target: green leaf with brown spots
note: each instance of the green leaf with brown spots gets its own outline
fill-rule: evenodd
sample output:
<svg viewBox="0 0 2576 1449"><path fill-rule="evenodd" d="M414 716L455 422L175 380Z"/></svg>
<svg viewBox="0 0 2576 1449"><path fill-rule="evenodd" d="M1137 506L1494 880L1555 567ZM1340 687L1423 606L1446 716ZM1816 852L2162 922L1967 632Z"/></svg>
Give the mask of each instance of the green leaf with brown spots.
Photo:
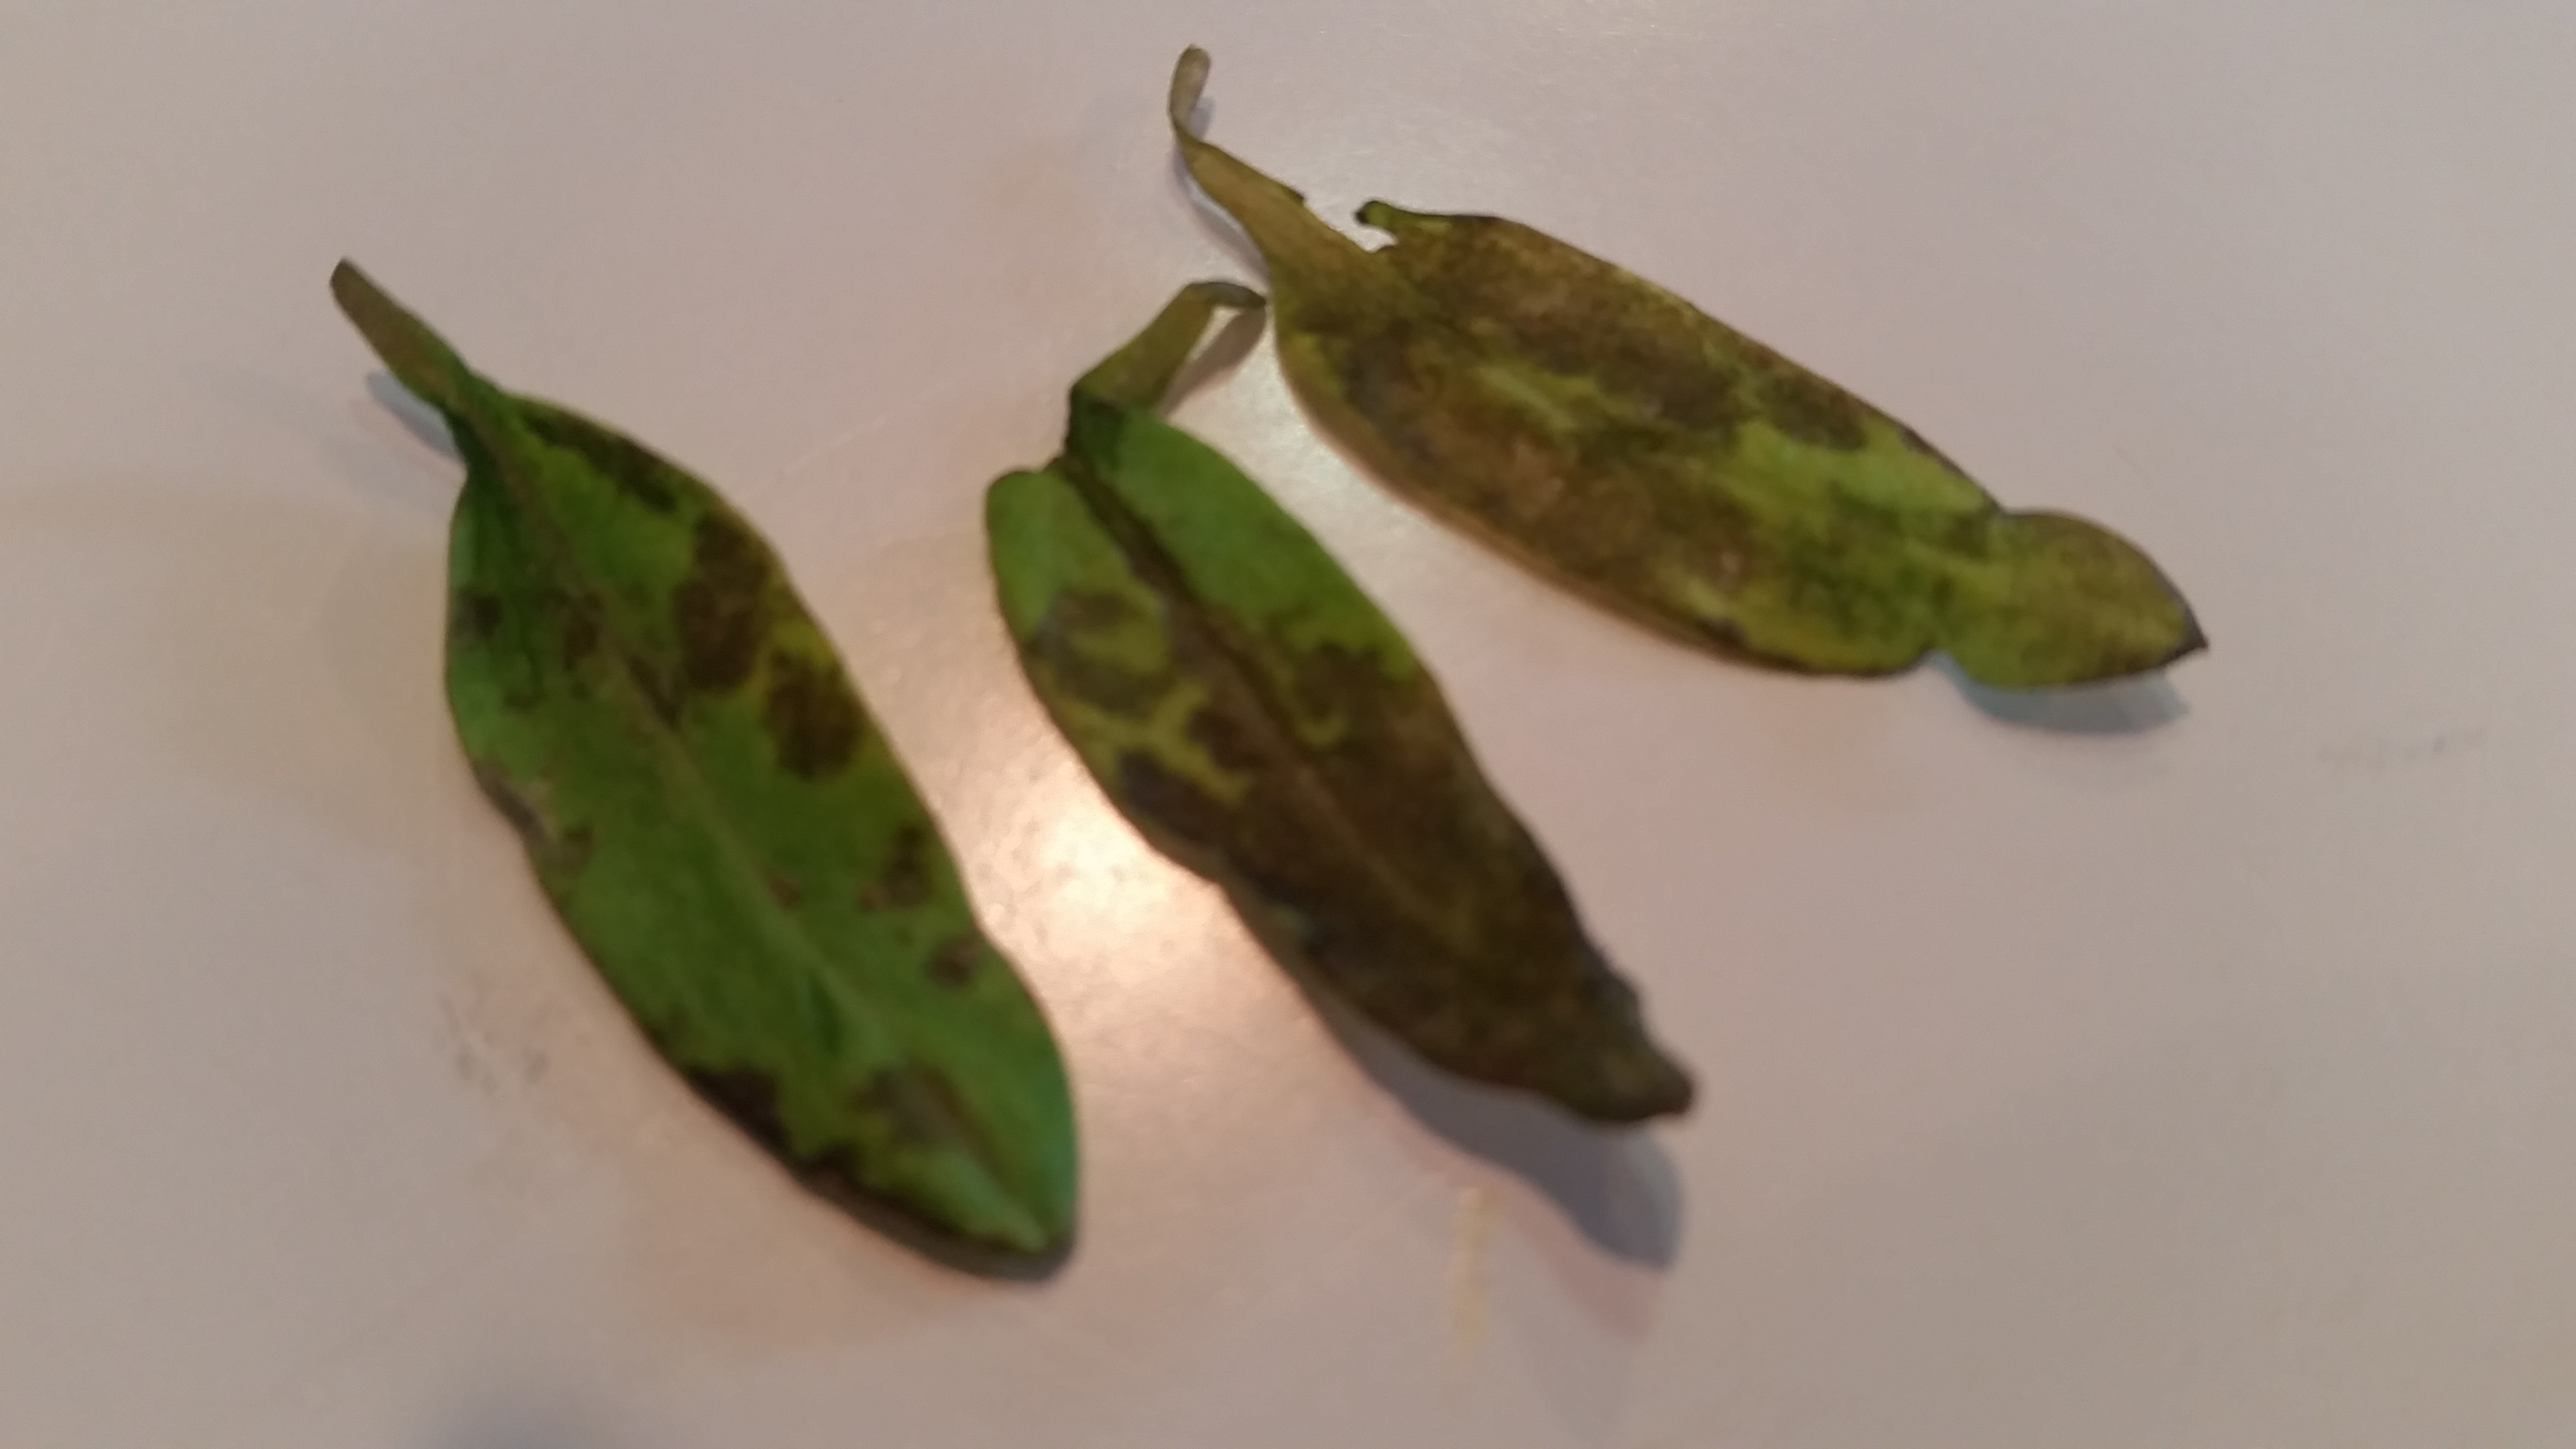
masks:
<svg viewBox="0 0 2576 1449"><path fill-rule="evenodd" d="M1067 1081L1048 1024L1011 966L982 936L941 835L769 546L707 485L619 434L558 407L497 389L349 264L332 277L337 301L403 385L443 412L468 470L451 531L447 691L461 742L485 791L523 836L537 876L565 922L662 1056L814 1191L950 1261L1004 1273L1044 1267L1070 1242L1077 1157Z"/></svg>
<svg viewBox="0 0 2576 1449"><path fill-rule="evenodd" d="M2141 550L2106 529L2067 514L2009 511L1905 424L1646 281L1529 228L1497 217L1420 214L1372 200L1357 218L1395 241L1368 251L1307 210L1300 195L1196 135L1193 118L1210 63L1195 47L1182 55L1169 96L1170 119L1192 177L1251 236L1269 271L1282 368L1312 415L1406 498L1550 579L1661 633L1722 655L1803 671L1869 675L1905 670L1938 649L1986 685L2027 688L2102 680L2156 669L2205 645L2185 600Z"/></svg>
<svg viewBox="0 0 2576 1449"><path fill-rule="evenodd" d="M1143 333L1073 387L1065 451L1044 470L1005 475L987 493L987 533L1003 611L1035 691L1113 801L1162 852L1223 887L1254 935L1305 984L1330 992L1440 1066L1472 1079L1540 1093L1589 1118L1629 1122L1686 1108L1690 1081L1645 1035L1636 994L1607 964L1543 853L1482 776L1435 682L1399 632L1308 533L1229 461L1154 413L1217 308L1258 308L1260 297L1226 283L1186 287Z"/></svg>

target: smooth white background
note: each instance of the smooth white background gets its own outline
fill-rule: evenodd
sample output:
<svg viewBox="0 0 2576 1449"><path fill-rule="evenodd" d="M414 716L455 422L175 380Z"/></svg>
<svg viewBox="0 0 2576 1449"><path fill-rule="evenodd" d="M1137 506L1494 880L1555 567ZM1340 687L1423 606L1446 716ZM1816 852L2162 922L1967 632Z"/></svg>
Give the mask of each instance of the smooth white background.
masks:
<svg viewBox="0 0 2576 1449"><path fill-rule="evenodd" d="M737 1445L1376 1446L2540 1445L2576 1440L2576 11L2557 3L1867 4L1814 0L1317 0L1295 4L10 2L0 42L0 1444L569 1449ZM1191 276L1258 274L1178 187L1158 109L1171 57L1192 40L1215 52L1212 134L1343 218L1363 198L1512 214L1645 272L1913 421L2009 501L2082 510L2142 540L2192 594L2216 644L2158 688L1982 708L1938 671L1871 684L1763 676L1665 647L1555 595L1406 510L1309 433L1263 349L1180 414L1276 489L1405 624L1703 1091L1687 1121L1620 1138L1447 1086L1319 1023L1203 886L1149 853L1101 801L1024 690L987 600L979 490L1054 449L1064 385ZM1060 1025L1085 1132L1084 1239L1053 1282L996 1286L931 1267L803 1197L651 1060L550 914L454 750L438 687L443 523L459 470L387 411L323 283L353 255L499 377L622 424L726 487L775 538L946 822L980 903Z"/></svg>

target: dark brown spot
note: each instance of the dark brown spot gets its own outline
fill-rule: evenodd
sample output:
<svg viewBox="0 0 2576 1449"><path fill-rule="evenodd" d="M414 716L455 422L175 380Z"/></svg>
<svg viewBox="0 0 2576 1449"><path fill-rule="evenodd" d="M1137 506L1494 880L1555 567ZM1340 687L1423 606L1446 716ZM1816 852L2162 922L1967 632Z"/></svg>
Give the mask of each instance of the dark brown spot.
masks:
<svg viewBox="0 0 2576 1449"><path fill-rule="evenodd" d="M784 1155L788 1140L778 1106L779 1090L771 1074L754 1068L734 1067L730 1068L683 1068L683 1075L702 1098L769 1150Z"/></svg>
<svg viewBox="0 0 2576 1449"><path fill-rule="evenodd" d="M575 452L626 495L657 513L667 513L677 506L679 470L629 438L559 409L540 405L526 408L527 425L546 443Z"/></svg>
<svg viewBox="0 0 2576 1449"><path fill-rule="evenodd" d="M1487 217L1451 217L1400 224L1401 243L1386 254L1397 271L1404 273L1480 344L1475 350L1488 356L1517 357L1558 376L1589 379L1611 395L1683 428L1721 434L1734 424L1740 409L1728 371L1710 364L1712 334L1727 331L1691 307L1609 264L1518 224Z"/></svg>
<svg viewBox="0 0 2576 1449"><path fill-rule="evenodd" d="M1229 713L1211 702L1195 711L1187 724L1187 734L1220 769L1235 775L1249 774L1261 767L1263 761L1252 740L1239 722Z"/></svg>
<svg viewBox="0 0 2576 1449"><path fill-rule="evenodd" d="M1132 750L1119 756L1115 795L1128 810L1193 846L1222 853L1236 844L1234 838L1243 832L1243 820L1234 809L1192 781L1172 771L1150 753Z"/></svg>
<svg viewBox="0 0 2576 1449"><path fill-rule="evenodd" d="M763 721L781 765L802 779L818 779L840 770L854 757L865 727L857 702L845 682L828 665L782 651L772 651L768 665L769 683L763 707Z"/></svg>
<svg viewBox="0 0 2576 1449"><path fill-rule="evenodd" d="M906 824L897 831L886 861L875 879L860 886L859 903L869 910L910 909L923 903L928 898L931 884L928 857L930 843L927 831L917 824Z"/></svg>
<svg viewBox="0 0 2576 1449"><path fill-rule="evenodd" d="M654 713L666 726L677 728L681 704L680 692L673 684L668 672L637 656L627 655L626 660L628 672Z"/></svg>
<svg viewBox="0 0 2576 1449"><path fill-rule="evenodd" d="M773 870L767 873L765 882L770 895L777 904L784 908L793 909L801 899L802 891L798 882L792 877L783 872Z"/></svg>
<svg viewBox="0 0 2576 1449"><path fill-rule="evenodd" d="M855 1212L884 1211L889 1199L884 1199L862 1182L855 1150L845 1143L836 1143L803 1162L795 1164L797 1175L809 1188L825 1198Z"/></svg>
<svg viewBox="0 0 2576 1449"><path fill-rule="evenodd" d="M1765 390L1765 417L1786 436L1817 446L1845 450L1859 449L1866 441L1863 404L1842 388L1802 370L1785 370L1772 378Z"/></svg>
<svg viewBox="0 0 2576 1449"><path fill-rule="evenodd" d="M924 1148L963 1146L983 1160L992 1160L957 1085L940 1070L918 1062L877 1070L854 1096L853 1107L881 1118L898 1141Z"/></svg>
<svg viewBox="0 0 2576 1449"><path fill-rule="evenodd" d="M1903 440L1912 449L1939 462L1955 471L1964 472L1959 466L1925 437L1911 427L1900 423L1898 429Z"/></svg>
<svg viewBox="0 0 2576 1449"><path fill-rule="evenodd" d="M525 791L494 762L476 761L473 768L476 780L486 796L512 826L530 843L551 839L552 830Z"/></svg>
<svg viewBox="0 0 2576 1449"><path fill-rule="evenodd" d="M1123 594L1093 590L1067 590L1055 598L1049 605L1049 622L1070 632L1079 633L1115 629L1136 619L1143 611L1133 600Z"/></svg>
<svg viewBox="0 0 2576 1449"><path fill-rule="evenodd" d="M498 596L486 590L466 589L456 592L451 603L451 631L455 637L478 643L488 640L500 627L504 614L503 604Z"/></svg>
<svg viewBox="0 0 2576 1449"><path fill-rule="evenodd" d="M736 689L750 678L769 617L771 566L766 547L740 523L721 509L710 509L695 526L693 572L675 591L673 606L681 653L682 682L693 691L720 693Z"/></svg>
<svg viewBox="0 0 2576 1449"><path fill-rule="evenodd" d="M595 832L586 823L564 828L540 805L544 784L522 785L495 763L480 760L473 765L476 778L485 795L522 838L533 865L545 876L561 876L577 872L589 861L596 844Z"/></svg>
<svg viewBox="0 0 2576 1449"><path fill-rule="evenodd" d="M961 935L942 942L931 954L927 963L927 972L932 980L942 986L953 989L961 989L972 983L976 971L980 942L973 936Z"/></svg>
<svg viewBox="0 0 2576 1449"><path fill-rule="evenodd" d="M1133 718L1147 715L1171 684L1168 675L1139 671L1101 660L1063 642L1041 636L1033 648L1055 686L1071 696L1110 714Z"/></svg>
<svg viewBox="0 0 2576 1449"><path fill-rule="evenodd" d="M596 605L587 600L567 605L562 628L562 656L564 667L569 671L578 668L596 649L601 638Z"/></svg>
<svg viewBox="0 0 2576 1449"><path fill-rule="evenodd" d="M1065 692L1102 710L1125 716L1144 715L1171 685L1170 671L1145 671L1099 658L1084 647L1084 636L1131 626L1142 611L1132 600L1113 594L1078 590L1065 592L1052 601L1029 646L1030 653L1046 667L1056 684Z"/></svg>

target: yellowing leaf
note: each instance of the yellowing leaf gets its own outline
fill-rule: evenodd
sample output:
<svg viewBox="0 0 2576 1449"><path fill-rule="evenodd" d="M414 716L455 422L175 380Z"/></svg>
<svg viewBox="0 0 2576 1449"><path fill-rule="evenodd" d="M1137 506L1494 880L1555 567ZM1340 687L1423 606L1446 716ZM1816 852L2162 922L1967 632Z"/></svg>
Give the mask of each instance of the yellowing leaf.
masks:
<svg viewBox="0 0 2576 1449"><path fill-rule="evenodd" d="M1865 675L1903 670L1941 649L1978 681L2006 688L2074 684L2153 670L2205 645L2185 601L2141 550L2106 529L2066 514L2007 511L1910 427L1652 284L1530 228L1500 218L1425 214L1371 201L1358 217L1396 240L1371 252L1325 224L1288 188L1197 136L1191 121L1209 66L1204 51L1184 53L1170 90L1170 118L1191 175L1251 236L1269 269L1282 369L1314 417L1408 499L1548 578L1661 633L1720 654L1798 670Z"/></svg>

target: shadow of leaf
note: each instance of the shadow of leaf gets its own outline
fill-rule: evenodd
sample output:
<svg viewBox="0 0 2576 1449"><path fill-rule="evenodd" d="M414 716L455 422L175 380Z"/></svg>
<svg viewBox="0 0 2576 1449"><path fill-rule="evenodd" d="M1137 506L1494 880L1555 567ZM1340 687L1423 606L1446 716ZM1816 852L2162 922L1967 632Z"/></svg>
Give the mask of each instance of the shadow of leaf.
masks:
<svg viewBox="0 0 2576 1449"><path fill-rule="evenodd" d="M1528 1094L1470 1083L1431 1066L1343 1003L1310 988L1322 1021L1365 1073L1420 1123L1454 1145L1515 1174L1547 1197L1590 1242L1613 1257L1660 1270L1677 1257L1683 1214L1680 1178L1661 1146L1647 1130L1610 1128L1588 1123Z"/></svg>
<svg viewBox="0 0 2576 1449"><path fill-rule="evenodd" d="M407 389L388 372L380 370L367 374L364 385L370 397L416 439L450 460L462 460L444 418L432 407Z"/></svg>
<svg viewBox="0 0 2576 1449"><path fill-rule="evenodd" d="M1933 666L1953 681L1969 702L1990 717L2006 723L2049 732L2082 735L2137 734L2160 728L2186 716L2189 707L2162 672L2098 684L2046 689L2005 690L1978 683L1945 656L1939 656Z"/></svg>

